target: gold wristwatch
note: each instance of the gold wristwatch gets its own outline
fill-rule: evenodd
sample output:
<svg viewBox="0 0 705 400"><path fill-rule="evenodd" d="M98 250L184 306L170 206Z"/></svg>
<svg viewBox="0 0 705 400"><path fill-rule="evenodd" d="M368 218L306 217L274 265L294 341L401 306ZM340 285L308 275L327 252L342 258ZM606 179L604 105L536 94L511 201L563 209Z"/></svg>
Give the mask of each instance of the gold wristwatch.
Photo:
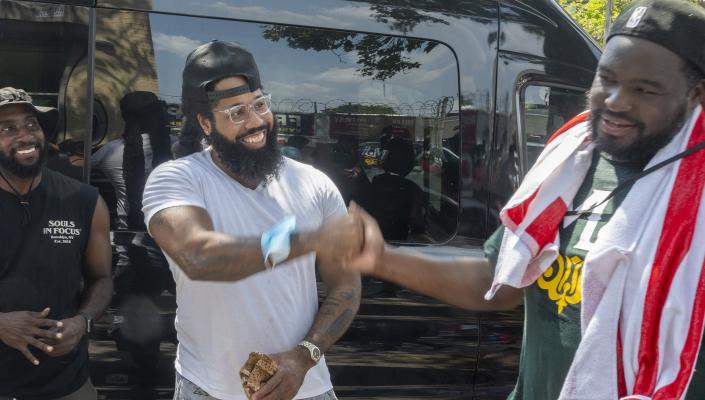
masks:
<svg viewBox="0 0 705 400"><path fill-rule="evenodd" d="M308 341L304 340L297 344L297 345L305 348L309 351L310 357L316 364L318 363L322 355L322 353L318 346Z"/></svg>

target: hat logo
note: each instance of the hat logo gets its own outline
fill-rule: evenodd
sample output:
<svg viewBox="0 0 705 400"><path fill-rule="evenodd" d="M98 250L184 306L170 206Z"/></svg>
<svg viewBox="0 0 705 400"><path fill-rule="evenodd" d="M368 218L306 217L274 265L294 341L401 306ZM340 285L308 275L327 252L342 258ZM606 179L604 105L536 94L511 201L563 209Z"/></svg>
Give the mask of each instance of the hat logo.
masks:
<svg viewBox="0 0 705 400"><path fill-rule="evenodd" d="M637 7L633 12L630 17L626 25L626 28L635 28L641 21L648 8L649 7Z"/></svg>

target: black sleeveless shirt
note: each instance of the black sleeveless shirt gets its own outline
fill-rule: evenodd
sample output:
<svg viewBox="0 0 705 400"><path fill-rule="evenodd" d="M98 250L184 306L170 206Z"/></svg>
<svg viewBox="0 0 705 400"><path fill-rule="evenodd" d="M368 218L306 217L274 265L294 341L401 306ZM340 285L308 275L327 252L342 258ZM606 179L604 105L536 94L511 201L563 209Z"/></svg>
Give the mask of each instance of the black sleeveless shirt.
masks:
<svg viewBox="0 0 705 400"><path fill-rule="evenodd" d="M40 183L29 195L29 215L25 217L25 212L14 194L0 189L0 312L21 311L40 311L47 307L52 308L48 318L58 320L75 316L79 307L83 282L82 274L84 257L98 194L95 188L45 168ZM18 351L0 342L0 396L10 396L22 399L42 399L64 396L78 389L89 376L87 339L85 335L75 350L61 357L50 357L34 347L28 347L41 363L35 367ZM23 221L28 218L28 222L23 228Z"/></svg>

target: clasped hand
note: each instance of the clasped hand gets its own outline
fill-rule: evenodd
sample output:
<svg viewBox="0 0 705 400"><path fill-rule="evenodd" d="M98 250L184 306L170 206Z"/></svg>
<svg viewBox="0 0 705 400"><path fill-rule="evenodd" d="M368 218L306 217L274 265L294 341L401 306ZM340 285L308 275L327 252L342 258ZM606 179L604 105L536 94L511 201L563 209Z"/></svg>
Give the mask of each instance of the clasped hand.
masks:
<svg viewBox="0 0 705 400"><path fill-rule="evenodd" d="M81 315L63 320L55 320L47 318L50 311L48 307L39 312L19 311L0 313L0 341L22 353L28 361L35 365L40 364L37 358L30 350L30 346L40 350L50 356L60 356L68 353L76 347L85 332L85 321Z"/></svg>

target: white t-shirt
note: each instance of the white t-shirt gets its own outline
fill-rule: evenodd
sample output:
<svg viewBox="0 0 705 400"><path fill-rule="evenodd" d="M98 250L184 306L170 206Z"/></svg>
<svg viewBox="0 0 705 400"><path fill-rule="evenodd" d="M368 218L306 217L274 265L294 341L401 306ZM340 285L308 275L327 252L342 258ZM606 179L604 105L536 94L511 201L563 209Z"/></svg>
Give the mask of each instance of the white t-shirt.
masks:
<svg viewBox="0 0 705 400"><path fill-rule="evenodd" d="M314 253L281 264L271 271L262 272L236 282L208 282L190 280L171 258L167 258L176 283L177 309L175 324L179 341L175 366L179 373L215 397L221 399L246 399L239 377L239 371L251 351L271 354L293 349L306 335L313 323L318 307ZM213 222L214 230L239 237L258 237L290 215L296 215L297 230L313 230L329 217L346 212L342 198L332 181L323 173L310 166L285 158L278 179L251 191L227 175L212 161L210 148L189 156L162 164L152 172L145 186L143 208L146 224L159 210L179 206L196 206L206 210ZM333 388L325 360L321 358L320 362L308 372L296 398L314 397Z"/></svg>

